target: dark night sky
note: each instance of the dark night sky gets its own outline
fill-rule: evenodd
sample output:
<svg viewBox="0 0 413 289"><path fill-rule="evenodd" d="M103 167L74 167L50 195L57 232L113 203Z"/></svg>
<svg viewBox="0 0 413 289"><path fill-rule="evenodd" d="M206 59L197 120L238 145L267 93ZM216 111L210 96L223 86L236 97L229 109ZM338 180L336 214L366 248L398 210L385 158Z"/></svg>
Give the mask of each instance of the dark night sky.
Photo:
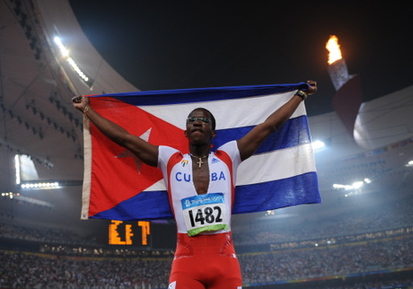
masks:
<svg viewBox="0 0 413 289"><path fill-rule="evenodd" d="M98 1L69 0L73 9L85 33L102 56L123 76L141 90L148 90L283 83L297 82L313 79L319 82L319 93L307 101L308 114L313 115L331 111L331 98L335 92L326 68L327 52L324 47L329 35L334 34L338 36L350 74L359 74L363 84L364 102L413 84L413 4L402 4L408 1L387 1L385 5L374 1L319 1L305 2L289 1L288 5L278 1Z"/></svg>

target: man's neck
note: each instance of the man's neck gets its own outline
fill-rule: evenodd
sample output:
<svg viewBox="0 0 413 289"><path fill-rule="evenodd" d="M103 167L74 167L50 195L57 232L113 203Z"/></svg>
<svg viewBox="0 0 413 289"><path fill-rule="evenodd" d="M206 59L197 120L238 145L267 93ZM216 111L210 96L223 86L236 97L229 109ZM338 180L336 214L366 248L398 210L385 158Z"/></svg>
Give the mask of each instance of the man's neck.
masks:
<svg viewBox="0 0 413 289"><path fill-rule="evenodd" d="M210 151L210 144L201 146L190 145L190 147L189 147L191 155L198 157L203 157L209 155Z"/></svg>

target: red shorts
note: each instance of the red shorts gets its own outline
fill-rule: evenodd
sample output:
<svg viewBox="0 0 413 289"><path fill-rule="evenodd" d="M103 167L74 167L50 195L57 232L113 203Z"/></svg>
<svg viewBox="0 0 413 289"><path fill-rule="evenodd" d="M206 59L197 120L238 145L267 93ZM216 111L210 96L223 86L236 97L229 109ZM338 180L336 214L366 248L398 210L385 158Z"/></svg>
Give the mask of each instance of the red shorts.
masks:
<svg viewBox="0 0 413 289"><path fill-rule="evenodd" d="M191 237L185 234L178 234L177 239L177 247L172 265L172 268L169 280L169 289L239 289L242 285L242 280L239 262L236 256L232 240L231 233L220 233L222 234L203 235Z"/></svg>

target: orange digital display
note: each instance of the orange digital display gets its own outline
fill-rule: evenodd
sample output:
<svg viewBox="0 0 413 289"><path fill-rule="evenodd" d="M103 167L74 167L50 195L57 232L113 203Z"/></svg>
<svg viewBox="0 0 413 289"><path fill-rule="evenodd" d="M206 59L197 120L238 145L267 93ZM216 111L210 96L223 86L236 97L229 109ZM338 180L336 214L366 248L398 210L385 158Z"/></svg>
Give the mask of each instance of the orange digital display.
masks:
<svg viewBox="0 0 413 289"><path fill-rule="evenodd" d="M139 221L138 224L139 227L141 227L141 245L148 245L148 235L150 235L150 222L146 221Z"/></svg>
<svg viewBox="0 0 413 289"><path fill-rule="evenodd" d="M150 234L150 221L128 222L112 220L108 227L108 243L111 245L139 245L146 246L150 243L148 241L148 237Z"/></svg>

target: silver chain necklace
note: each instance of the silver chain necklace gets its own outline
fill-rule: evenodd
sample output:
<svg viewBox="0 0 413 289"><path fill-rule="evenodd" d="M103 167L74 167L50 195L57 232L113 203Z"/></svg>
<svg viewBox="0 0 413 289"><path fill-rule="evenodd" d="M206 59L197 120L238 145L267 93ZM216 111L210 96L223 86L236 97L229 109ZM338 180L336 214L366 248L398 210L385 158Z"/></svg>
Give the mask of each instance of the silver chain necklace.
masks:
<svg viewBox="0 0 413 289"><path fill-rule="evenodd" d="M189 153L190 156L198 159L197 164L198 164L198 168L201 168L202 164L203 164L205 163L201 160L208 157L208 155L200 157L198 156L192 155L194 154Z"/></svg>

